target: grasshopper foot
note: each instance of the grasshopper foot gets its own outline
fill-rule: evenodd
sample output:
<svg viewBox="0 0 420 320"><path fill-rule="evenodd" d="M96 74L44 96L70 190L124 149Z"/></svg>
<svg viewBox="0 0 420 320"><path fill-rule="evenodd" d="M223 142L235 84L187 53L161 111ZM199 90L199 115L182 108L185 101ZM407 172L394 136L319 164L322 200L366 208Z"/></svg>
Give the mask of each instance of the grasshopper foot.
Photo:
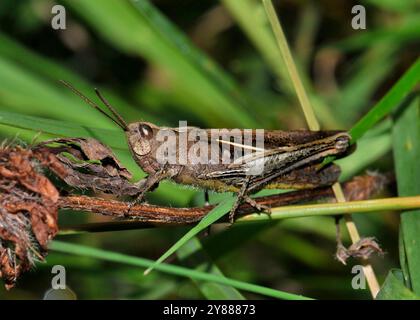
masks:
<svg viewBox="0 0 420 320"><path fill-rule="evenodd" d="M145 198L145 192L141 192L137 197L135 200L129 202L128 205L128 209L125 214L125 216L130 216L131 208L138 204L142 204L147 205L147 202Z"/></svg>
<svg viewBox="0 0 420 320"><path fill-rule="evenodd" d="M260 213L266 213L269 217L271 214L271 207L261 204L257 203L255 200L248 196L245 196L243 200L254 208Z"/></svg>

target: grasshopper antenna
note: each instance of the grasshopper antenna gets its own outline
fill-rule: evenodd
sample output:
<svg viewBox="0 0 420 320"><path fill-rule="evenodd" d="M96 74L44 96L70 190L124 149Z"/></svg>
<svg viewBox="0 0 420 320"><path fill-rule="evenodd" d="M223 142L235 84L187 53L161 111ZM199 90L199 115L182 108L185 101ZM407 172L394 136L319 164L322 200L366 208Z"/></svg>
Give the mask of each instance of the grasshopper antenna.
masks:
<svg viewBox="0 0 420 320"><path fill-rule="evenodd" d="M107 113L99 107L99 106L86 96L67 82L63 80L58 80L88 104L100 112L104 115L111 120L125 131L127 131L128 127L126 123L122 118L115 110L102 96L96 88L95 87L95 91L101 100L110 110L114 116L116 116L117 120L112 117Z"/></svg>
<svg viewBox="0 0 420 320"><path fill-rule="evenodd" d="M128 127L127 123L125 121L115 109L103 96L97 88L94 88L95 92L99 98L108 108L112 113L118 120L120 122L120 126L126 131Z"/></svg>

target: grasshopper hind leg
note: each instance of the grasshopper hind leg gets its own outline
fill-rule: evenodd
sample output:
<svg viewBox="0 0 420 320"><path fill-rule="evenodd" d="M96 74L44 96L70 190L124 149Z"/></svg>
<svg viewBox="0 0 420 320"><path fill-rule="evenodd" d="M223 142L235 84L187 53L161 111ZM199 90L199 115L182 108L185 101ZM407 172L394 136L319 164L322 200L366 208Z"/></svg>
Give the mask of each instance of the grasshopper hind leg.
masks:
<svg viewBox="0 0 420 320"><path fill-rule="evenodd" d="M250 185L251 180L252 176L248 176L243 183L241 187L241 188L237 194L237 197L233 206L230 211L229 216L229 221L231 225L234 221L237 209L242 202L246 202L247 203L259 212L263 212L268 214L269 216L271 213L271 207L265 205L259 204L253 199L248 195L251 188Z"/></svg>
<svg viewBox="0 0 420 320"><path fill-rule="evenodd" d="M239 206L243 201L247 193L250 181L251 176L248 176L245 180L241 187L241 188L237 194L237 197L230 211L229 216L229 220L230 224L233 224L235 217L236 212Z"/></svg>

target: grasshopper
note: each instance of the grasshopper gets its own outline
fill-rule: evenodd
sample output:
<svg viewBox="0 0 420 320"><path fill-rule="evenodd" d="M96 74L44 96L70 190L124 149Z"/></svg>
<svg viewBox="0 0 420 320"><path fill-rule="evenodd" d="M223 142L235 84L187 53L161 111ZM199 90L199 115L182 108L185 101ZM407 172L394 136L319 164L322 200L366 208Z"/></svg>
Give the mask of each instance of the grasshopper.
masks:
<svg viewBox="0 0 420 320"><path fill-rule="evenodd" d="M245 141L245 133L248 133L248 143L238 143L213 135L212 129L201 129L193 127L174 128L160 127L152 123L140 121L127 124L110 103L95 89L96 94L113 115L112 117L95 103L65 81L60 81L91 106L113 121L125 132L130 151L135 161L148 176L137 183L139 191L136 202L143 200L146 193L155 189L162 180L171 180L182 185L188 185L211 191L236 193L237 197L228 217L233 223L235 211L242 202L248 203L258 211L270 212L270 208L259 205L249 196L262 189L308 189L331 185L336 182L340 174L340 168L333 163L323 164L324 159L329 156L342 157L351 152L350 135L344 131L315 131L303 130L283 131L277 130L263 131L263 147L254 147L253 143L257 140L258 130L239 130L239 134ZM218 162L202 162L183 157L174 144L171 150L166 150L166 157L170 152L178 162L163 161L159 155L163 146L162 134L167 137L172 136L176 142L187 135L186 151L198 145L201 151L207 158L215 153L224 159L233 160L228 163ZM211 138L207 140L196 134L197 130ZM261 167L257 174L250 173L257 165ZM235 158L239 150L240 156Z"/></svg>

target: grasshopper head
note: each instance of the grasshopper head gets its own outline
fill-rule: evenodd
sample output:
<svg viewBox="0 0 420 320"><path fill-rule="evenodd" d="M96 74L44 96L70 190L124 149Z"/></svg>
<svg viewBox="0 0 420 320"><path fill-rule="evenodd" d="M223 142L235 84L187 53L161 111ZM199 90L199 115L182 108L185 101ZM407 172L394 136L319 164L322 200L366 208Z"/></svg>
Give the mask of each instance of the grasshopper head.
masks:
<svg viewBox="0 0 420 320"><path fill-rule="evenodd" d="M126 133L129 145L134 154L139 157L148 155L155 147L156 138L154 139L158 129L160 129L157 126L147 122L136 122L128 125L127 128Z"/></svg>

